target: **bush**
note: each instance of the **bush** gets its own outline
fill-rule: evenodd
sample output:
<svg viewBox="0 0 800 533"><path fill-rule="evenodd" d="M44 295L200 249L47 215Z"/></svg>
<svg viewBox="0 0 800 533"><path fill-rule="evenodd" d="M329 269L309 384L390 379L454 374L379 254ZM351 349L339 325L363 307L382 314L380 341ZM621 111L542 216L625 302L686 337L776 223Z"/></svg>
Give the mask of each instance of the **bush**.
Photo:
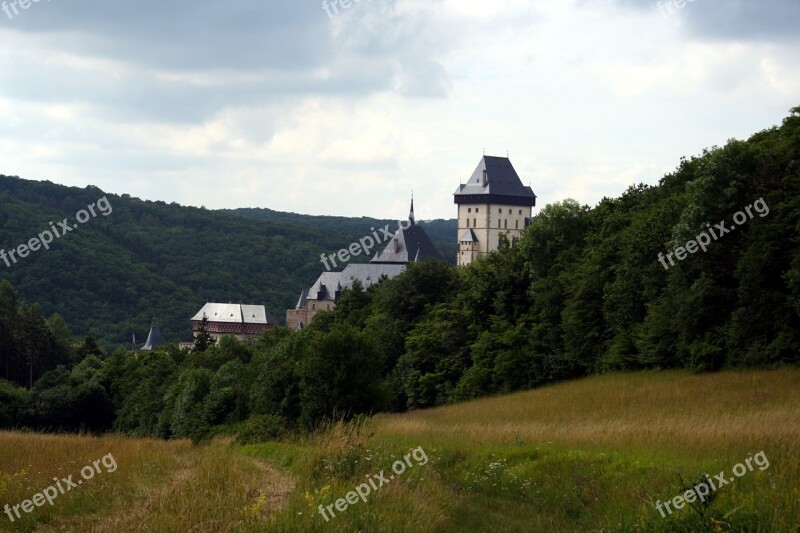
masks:
<svg viewBox="0 0 800 533"><path fill-rule="evenodd" d="M9 428L21 426L21 418L29 400L29 394L27 390L11 382L0 379L0 428Z"/></svg>
<svg viewBox="0 0 800 533"><path fill-rule="evenodd" d="M240 445L254 444L278 439L286 430L286 425L284 420L280 417L272 415L254 415L242 424L242 428L236 439L236 443Z"/></svg>
<svg viewBox="0 0 800 533"><path fill-rule="evenodd" d="M715 371L721 368L725 361L724 353L722 349L705 341L696 341L690 345L691 367L698 371Z"/></svg>

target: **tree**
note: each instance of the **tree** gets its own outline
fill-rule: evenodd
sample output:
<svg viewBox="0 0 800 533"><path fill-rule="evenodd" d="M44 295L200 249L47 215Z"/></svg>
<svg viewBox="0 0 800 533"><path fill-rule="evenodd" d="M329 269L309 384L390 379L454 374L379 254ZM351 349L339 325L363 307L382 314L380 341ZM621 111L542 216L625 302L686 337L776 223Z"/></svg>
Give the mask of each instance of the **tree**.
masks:
<svg viewBox="0 0 800 533"><path fill-rule="evenodd" d="M208 318L204 313L198 331L195 333L193 350L199 352L204 352L215 343L215 339L207 332Z"/></svg>

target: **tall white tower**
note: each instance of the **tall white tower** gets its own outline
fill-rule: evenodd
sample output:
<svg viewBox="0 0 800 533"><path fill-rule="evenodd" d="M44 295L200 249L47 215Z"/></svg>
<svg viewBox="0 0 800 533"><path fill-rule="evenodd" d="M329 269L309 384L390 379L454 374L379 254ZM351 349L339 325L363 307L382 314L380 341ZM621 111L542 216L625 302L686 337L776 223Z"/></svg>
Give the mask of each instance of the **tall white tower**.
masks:
<svg viewBox="0 0 800 533"><path fill-rule="evenodd" d="M499 244L499 234L504 233L512 243L518 238L529 222L536 202L536 196L530 187L524 186L508 158L484 156L467 183L460 185L454 195L455 202L458 206L458 266L464 266L497 249Z"/></svg>

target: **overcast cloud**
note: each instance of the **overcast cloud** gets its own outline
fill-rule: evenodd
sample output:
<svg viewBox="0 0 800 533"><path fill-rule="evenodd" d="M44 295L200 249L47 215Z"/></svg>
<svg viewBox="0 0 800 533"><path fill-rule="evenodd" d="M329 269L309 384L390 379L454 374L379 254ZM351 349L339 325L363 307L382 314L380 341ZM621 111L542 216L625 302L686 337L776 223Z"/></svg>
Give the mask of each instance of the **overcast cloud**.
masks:
<svg viewBox="0 0 800 533"><path fill-rule="evenodd" d="M779 123L800 100L800 1L694 0L666 15L663 4L642 0L508 1L436 0L363 0L330 19L320 1L255 0L112 3L86 0L42 0L10 17L0 11L0 173L79 186L94 184L110 192L212 208L261 207L306 213L386 217L403 216L413 188L422 218L454 217L452 191L469 176L483 153L510 156L523 180L532 185L542 204L572 197L589 204L621 193L631 182L655 183L683 157Z"/></svg>

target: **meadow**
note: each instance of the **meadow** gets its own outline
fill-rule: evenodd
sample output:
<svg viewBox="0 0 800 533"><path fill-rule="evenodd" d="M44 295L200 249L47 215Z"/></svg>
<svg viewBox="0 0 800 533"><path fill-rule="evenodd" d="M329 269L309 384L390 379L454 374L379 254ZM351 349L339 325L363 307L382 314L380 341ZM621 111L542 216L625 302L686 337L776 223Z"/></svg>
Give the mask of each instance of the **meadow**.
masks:
<svg viewBox="0 0 800 533"><path fill-rule="evenodd" d="M535 531L800 531L800 369L695 374L685 371L608 374L544 387L536 390L421 411L332 424L318 434L240 447L223 438L199 447L184 441L137 440L120 437L54 436L0 432L0 505L17 504L51 483L54 476L75 472L95 459L113 452L119 469L99 476L13 523L3 514L0 529L18 531L332 531L364 532ZM768 468L754 468L718 490L709 508L682 508L663 518L654 505L684 493L683 488L704 474L731 476L732 467L763 451L769 462ZM383 471L388 479L393 464L414 449L422 448L428 460L409 469L326 521L319 512Z"/></svg>

